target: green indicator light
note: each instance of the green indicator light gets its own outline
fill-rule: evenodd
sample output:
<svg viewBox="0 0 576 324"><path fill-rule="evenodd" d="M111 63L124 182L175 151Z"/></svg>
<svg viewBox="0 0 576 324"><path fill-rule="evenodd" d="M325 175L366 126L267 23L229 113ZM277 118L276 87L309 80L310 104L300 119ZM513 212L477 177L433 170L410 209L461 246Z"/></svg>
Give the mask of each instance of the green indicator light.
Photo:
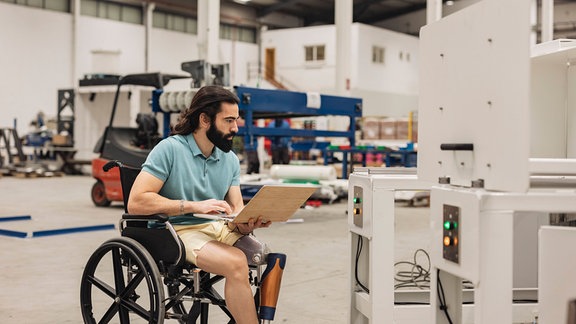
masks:
<svg viewBox="0 0 576 324"><path fill-rule="evenodd" d="M451 222L447 221L443 223L445 224L443 225L446 230L450 230L451 228Z"/></svg>
<svg viewBox="0 0 576 324"><path fill-rule="evenodd" d="M356 196L353 200L354 203L360 203L361 202L361 198L357 197Z"/></svg>

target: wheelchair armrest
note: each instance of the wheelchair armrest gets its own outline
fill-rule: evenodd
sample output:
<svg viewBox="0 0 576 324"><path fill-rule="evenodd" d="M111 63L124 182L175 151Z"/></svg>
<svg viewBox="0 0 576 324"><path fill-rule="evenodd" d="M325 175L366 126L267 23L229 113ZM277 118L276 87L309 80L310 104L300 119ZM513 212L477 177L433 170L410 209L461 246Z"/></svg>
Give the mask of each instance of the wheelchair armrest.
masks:
<svg viewBox="0 0 576 324"><path fill-rule="evenodd" d="M166 223L169 219L169 218L166 214L162 214L142 215L137 215L124 213L122 216L123 221L124 220L128 220L147 221L154 220L159 222L162 223Z"/></svg>

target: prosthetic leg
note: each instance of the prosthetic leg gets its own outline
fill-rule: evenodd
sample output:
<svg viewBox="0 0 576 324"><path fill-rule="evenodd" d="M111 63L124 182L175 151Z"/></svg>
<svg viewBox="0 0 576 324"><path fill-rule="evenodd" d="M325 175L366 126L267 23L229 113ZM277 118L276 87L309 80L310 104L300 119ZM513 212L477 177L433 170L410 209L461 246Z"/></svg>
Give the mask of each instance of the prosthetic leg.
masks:
<svg viewBox="0 0 576 324"><path fill-rule="evenodd" d="M259 241L253 235L246 235L237 241L234 246L242 250L246 255L248 264L252 266L260 266L266 264L266 269L262 275L260 281L259 296L260 300L259 305L259 318L263 321L273 321L280 290L281 281L286 262L286 255L281 253L270 253L267 246Z"/></svg>
<svg viewBox="0 0 576 324"><path fill-rule="evenodd" d="M261 299L259 317L261 320L270 321L274 319L276 307L278 299L281 281L286 262L286 255L279 253L270 253L267 258L268 260L266 269L262 276L261 283Z"/></svg>

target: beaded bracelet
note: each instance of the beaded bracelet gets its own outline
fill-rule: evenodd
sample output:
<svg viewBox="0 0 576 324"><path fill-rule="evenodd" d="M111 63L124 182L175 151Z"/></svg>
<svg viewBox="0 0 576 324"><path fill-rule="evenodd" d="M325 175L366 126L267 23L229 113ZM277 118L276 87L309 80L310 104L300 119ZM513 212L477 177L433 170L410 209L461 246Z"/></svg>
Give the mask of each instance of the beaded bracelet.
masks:
<svg viewBox="0 0 576 324"><path fill-rule="evenodd" d="M184 200L180 200L179 208L180 214L180 215L184 215Z"/></svg>

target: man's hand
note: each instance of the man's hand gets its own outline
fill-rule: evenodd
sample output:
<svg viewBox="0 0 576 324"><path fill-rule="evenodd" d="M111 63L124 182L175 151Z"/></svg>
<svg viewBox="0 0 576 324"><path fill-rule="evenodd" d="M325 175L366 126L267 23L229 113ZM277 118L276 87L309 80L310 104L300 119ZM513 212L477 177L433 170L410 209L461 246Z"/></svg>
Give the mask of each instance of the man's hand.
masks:
<svg viewBox="0 0 576 324"><path fill-rule="evenodd" d="M194 213L205 214L220 214L218 213L230 214L232 213L232 209L228 203L224 200L209 199L204 201L194 202Z"/></svg>
<svg viewBox="0 0 576 324"><path fill-rule="evenodd" d="M237 227L236 228L240 233L245 235L250 233L254 230L258 228L263 228L268 227L270 226L272 222L268 221L269 222L263 222L262 216L258 217L256 221L254 221L254 218L250 218L248 222L246 223L236 223L232 222L230 223Z"/></svg>

